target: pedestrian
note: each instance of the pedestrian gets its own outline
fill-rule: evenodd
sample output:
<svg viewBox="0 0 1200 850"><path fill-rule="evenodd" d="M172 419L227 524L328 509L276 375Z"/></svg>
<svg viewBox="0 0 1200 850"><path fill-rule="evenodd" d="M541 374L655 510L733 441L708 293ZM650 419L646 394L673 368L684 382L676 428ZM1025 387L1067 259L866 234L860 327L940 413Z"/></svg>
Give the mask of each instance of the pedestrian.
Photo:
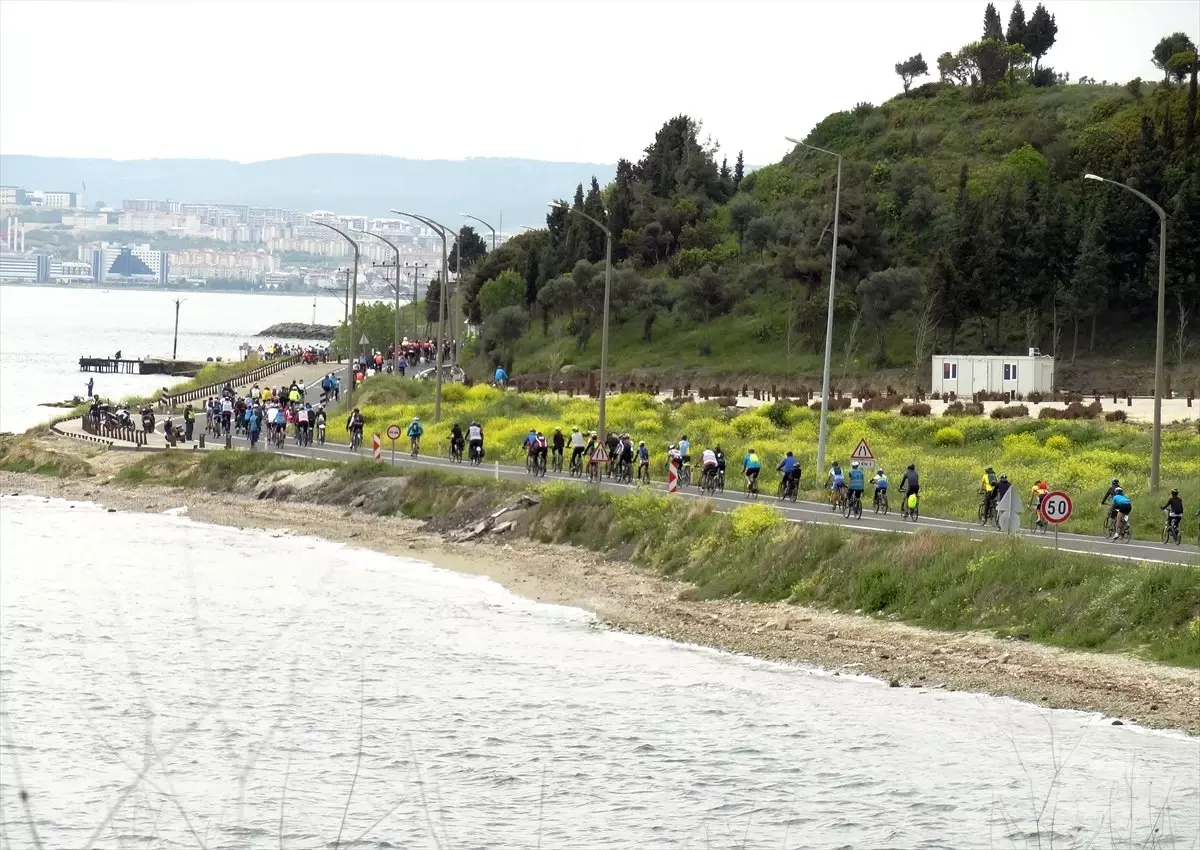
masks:
<svg viewBox="0 0 1200 850"><path fill-rule="evenodd" d="M193 433L195 421L195 411L192 404L188 403L185 407L183 415L184 419L184 441L191 442L193 438Z"/></svg>
<svg viewBox="0 0 1200 850"><path fill-rule="evenodd" d="M342 384L342 379L340 375L335 377L334 390L334 396L335 402L340 401L340 395Z"/></svg>
<svg viewBox="0 0 1200 850"><path fill-rule="evenodd" d="M87 383L87 397L92 398L94 394L93 392L94 388L94 379L90 377Z"/></svg>

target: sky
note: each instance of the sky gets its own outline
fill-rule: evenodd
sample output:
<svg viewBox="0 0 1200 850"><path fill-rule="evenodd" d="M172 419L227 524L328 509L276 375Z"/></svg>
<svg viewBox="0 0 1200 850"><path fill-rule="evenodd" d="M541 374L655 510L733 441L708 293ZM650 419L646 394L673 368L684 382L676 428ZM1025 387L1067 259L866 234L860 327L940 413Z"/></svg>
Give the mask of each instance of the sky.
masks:
<svg viewBox="0 0 1200 850"><path fill-rule="evenodd" d="M681 112L698 119L731 160L739 149L751 165L775 161L790 149L784 135L803 137L825 116L865 100L877 104L901 91L893 64L920 51L936 75L936 56L982 36L982 0L773 0L484 0L335 0L141 0L0 0L0 153L127 159L187 157L255 161L315 153L366 153L434 160L485 156L602 163L637 157L666 119ZM1160 77L1150 61L1152 46L1165 34L1182 29L1200 43L1200 0L1048 0L1058 24L1058 41L1044 61L1061 71L1115 81ZM1006 24L1011 2L996 4Z"/></svg>

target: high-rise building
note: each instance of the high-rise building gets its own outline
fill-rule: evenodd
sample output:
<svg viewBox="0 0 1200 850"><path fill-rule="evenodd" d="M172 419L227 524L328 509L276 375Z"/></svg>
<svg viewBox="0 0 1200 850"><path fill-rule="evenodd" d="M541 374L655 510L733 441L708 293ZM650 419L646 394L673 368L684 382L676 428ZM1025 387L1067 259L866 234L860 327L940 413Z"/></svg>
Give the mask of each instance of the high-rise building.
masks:
<svg viewBox="0 0 1200 850"><path fill-rule="evenodd" d="M0 253L0 280L5 281L37 282L44 283L50 281L50 255L41 253L33 254L7 253Z"/></svg>
<svg viewBox="0 0 1200 850"><path fill-rule="evenodd" d="M100 282L127 280L131 282L154 283L165 285L168 281L168 256L166 252L153 249L150 245L114 246L103 242L101 246L92 250L91 263L93 279Z"/></svg>

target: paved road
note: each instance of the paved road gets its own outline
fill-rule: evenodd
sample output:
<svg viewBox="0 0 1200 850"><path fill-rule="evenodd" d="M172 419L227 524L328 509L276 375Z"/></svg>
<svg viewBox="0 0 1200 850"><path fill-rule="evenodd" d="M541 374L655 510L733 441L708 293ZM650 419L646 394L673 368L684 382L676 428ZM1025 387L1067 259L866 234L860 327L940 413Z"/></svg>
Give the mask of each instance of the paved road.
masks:
<svg viewBox="0 0 1200 850"><path fill-rule="evenodd" d="M827 504L805 501L781 503L772 496L761 496L757 501L777 507L788 520L836 525L858 530L912 533L921 528L966 535L980 541L1001 534L967 522L924 516L915 524L905 520L895 513L884 516L876 516L866 503L861 519L846 519L832 512ZM1132 540L1127 543L1115 543L1102 536L1059 533L1057 544L1061 550L1164 563L1199 564L1200 556L1195 545L1170 546L1155 542ZM449 445L437 446L427 433L425 446L430 450L438 449L440 455L410 459L405 438L396 441L395 465L437 469L457 473L482 475L516 481L529 481L530 477L523 467L488 462L481 466L452 463L439 451ZM289 456L338 461L371 460L371 433L366 433L361 451L352 453L347 446L330 444L299 449L290 441L280 453ZM743 493L728 490L712 498L718 510L728 511L750 501ZM1054 533L1032 534L1026 531L1021 536L1031 544L1051 548L1056 546ZM585 482L567 475L548 472L544 480L556 480L585 486ZM624 485L605 480L602 484L604 490L618 492L636 489L638 485ZM382 462L392 463L391 442L382 434ZM683 498L704 498L694 486L678 494ZM659 481L650 486L657 491L665 492L665 482ZM238 439L234 443L245 448L249 441Z"/></svg>

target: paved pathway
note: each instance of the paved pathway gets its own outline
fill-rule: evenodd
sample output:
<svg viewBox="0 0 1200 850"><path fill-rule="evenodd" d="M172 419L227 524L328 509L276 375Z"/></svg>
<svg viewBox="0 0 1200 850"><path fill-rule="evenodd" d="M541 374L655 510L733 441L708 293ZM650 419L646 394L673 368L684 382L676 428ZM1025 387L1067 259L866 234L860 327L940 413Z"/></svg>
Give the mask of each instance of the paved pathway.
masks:
<svg viewBox="0 0 1200 850"><path fill-rule="evenodd" d="M763 495L757 501L778 508L788 520L843 526L854 531L889 531L912 534L919 529L932 529L940 532L961 534L983 541L999 536L1002 532L981 528L978 524L922 515L916 524L903 519L895 512L885 516L876 516L866 503L861 519L846 519L832 512L827 504L805 501L782 503L770 495ZM1200 554L1193 543L1186 542L1181 546L1167 545L1154 541L1111 542L1106 537L1062 532L1058 535L1057 546L1064 551L1175 564L1200 564ZM425 439L425 448L438 454L412 459L406 450L404 438L397 441L398 450L393 462L390 441L383 435L382 463L522 481L531 479L524 467L488 462L482 466L454 463L448 459L448 440L431 434L436 426L430 426ZM297 447L290 438L283 449L277 450L264 446L260 450L277 451L283 455L333 461L371 460L371 436L368 432L361 450L352 453L347 446L328 443L324 446ZM727 511L752 501L741 492L731 489L712 498L718 510ZM1033 535L1026 530L1020 534L1030 544L1048 548L1056 547L1054 532ZM586 486L586 482L568 475L548 472L544 480L554 480ZM605 491L628 492L638 487L606 481L601 484ZM681 498L705 498L694 486L679 493ZM1186 525L1185 541L1195 540L1194 525ZM660 480L651 485L654 490L664 493L666 484ZM243 449L248 447L248 441L238 437L233 444Z"/></svg>

